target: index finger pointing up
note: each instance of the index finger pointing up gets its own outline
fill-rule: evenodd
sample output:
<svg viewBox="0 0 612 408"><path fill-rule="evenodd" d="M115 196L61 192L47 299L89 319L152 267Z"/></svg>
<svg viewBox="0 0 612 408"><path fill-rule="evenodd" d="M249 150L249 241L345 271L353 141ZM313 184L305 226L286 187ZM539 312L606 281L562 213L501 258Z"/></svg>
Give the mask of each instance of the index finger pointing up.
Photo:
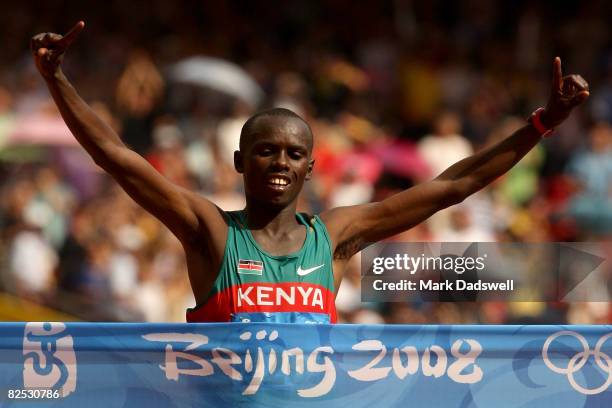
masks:
<svg viewBox="0 0 612 408"><path fill-rule="evenodd" d="M553 78L552 83L553 91L557 92L561 91L563 82L562 75L561 61L559 57L555 57L555 58L553 62Z"/></svg>
<svg viewBox="0 0 612 408"><path fill-rule="evenodd" d="M79 21L72 27L70 31L63 36L61 40L59 40L58 45L62 48L67 48L78 36L83 29L85 25L84 21Z"/></svg>

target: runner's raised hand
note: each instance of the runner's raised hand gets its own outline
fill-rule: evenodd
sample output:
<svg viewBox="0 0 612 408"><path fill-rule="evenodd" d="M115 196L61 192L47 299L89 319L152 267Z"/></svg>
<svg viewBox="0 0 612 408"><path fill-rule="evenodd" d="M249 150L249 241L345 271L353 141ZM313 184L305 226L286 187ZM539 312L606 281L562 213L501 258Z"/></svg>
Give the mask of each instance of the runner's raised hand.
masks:
<svg viewBox="0 0 612 408"><path fill-rule="evenodd" d="M83 29L85 25L84 21L79 21L69 32L64 35L53 33L40 33L31 38L30 46L35 62L37 68L43 77L48 79L51 78L59 72L65 51L74 41Z"/></svg>
<svg viewBox="0 0 612 408"><path fill-rule="evenodd" d="M589 84L579 75L572 75L562 76L561 59L557 56L553 61L553 77L549 99L541 118L544 125L548 128L554 128L566 119L574 108L586 100L589 95Z"/></svg>

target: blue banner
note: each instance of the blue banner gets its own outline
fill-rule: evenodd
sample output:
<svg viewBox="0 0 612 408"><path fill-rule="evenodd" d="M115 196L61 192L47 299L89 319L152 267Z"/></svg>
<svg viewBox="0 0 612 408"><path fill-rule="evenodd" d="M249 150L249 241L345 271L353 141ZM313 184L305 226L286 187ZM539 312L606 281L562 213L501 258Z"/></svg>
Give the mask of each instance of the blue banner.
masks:
<svg viewBox="0 0 612 408"><path fill-rule="evenodd" d="M0 331L0 407L46 406L53 407L209 407L262 406L323 407L338 406L363 407L612 407L612 326L458 326L361 325L228 324L1 323Z"/></svg>

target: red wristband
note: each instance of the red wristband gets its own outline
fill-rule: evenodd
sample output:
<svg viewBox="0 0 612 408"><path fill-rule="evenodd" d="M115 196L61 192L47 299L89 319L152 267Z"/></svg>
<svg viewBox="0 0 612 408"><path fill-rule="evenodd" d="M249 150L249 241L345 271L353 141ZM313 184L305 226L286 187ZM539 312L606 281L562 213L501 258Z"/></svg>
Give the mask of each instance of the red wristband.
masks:
<svg viewBox="0 0 612 408"><path fill-rule="evenodd" d="M550 136L553 132L555 128L548 128L542 123L541 119L541 115L545 110L545 108L541 107L534 111L531 115L528 120L531 124L542 137L546 137Z"/></svg>

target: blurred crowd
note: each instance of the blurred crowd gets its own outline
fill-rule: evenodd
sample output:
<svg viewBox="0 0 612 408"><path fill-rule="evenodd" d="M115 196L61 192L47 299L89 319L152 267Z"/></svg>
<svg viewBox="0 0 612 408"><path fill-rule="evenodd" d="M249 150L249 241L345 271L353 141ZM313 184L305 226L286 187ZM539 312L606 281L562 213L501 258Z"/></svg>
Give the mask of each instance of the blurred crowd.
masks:
<svg viewBox="0 0 612 408"><path fill-rule="evenodd" d="M455 162L521 128L532 110L547 103L553 57L560 54L565 71L581 73L591 85L591 99L507 174L476 195L393 239L401 241L493 242L607 241L612 235L612 40L609 23L612 7L605 1L547 3L470 0L459 2L364 1L288 1L273 5L268 2L109 2L84 6L78 3L40 4L26 1L5 6L0 29L5 40L0 73L0 288L89 320L148 321L184 321L185 308L193 305L182 247L166 228L132 201L108 176L101 172L67 134L58 113L32 63L28 47L29 36L42 31L64 31L83 18L87 27L65 57L65 72L94 110L132 147L175 184L200 192L225 210L244 208L242 181L232 165L242 123L259 108L286 107L305 117L315 134L315 174L300 197L299 210L314 214L331 207L377 201L435 176ZM360 298L360 259L355 256L336 300L342 323L610 323L612 316L610 302L361 303ZM218 58L233 64L260 87L264 98L257 102L214 86L181 82L169 74L174 63L195 55ZM609 286L611 270L601 283Z"/></svg>

